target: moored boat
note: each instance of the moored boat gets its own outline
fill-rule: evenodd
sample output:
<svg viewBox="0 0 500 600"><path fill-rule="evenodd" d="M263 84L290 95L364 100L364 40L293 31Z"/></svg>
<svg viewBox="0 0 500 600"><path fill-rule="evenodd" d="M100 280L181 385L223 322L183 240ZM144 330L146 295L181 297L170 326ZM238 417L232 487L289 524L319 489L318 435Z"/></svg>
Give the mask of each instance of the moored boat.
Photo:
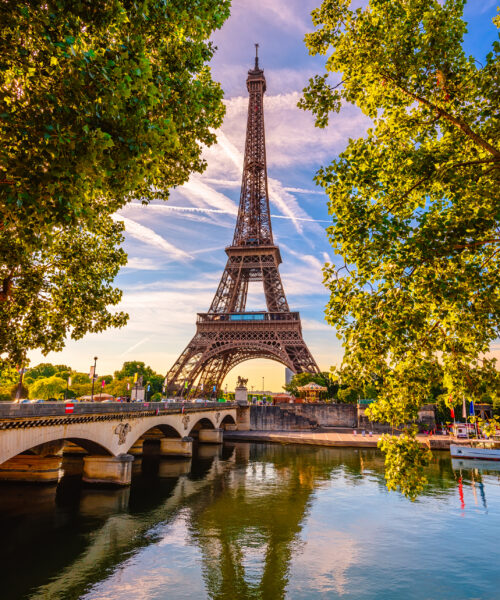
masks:
<svg viewBox="0 0 500 600"><path fill-rule="evenodd" d="M489 440L471 440L466 444L450 444L450 453L452 458L473 459L497 461L500 461L500 448L497 443Z"/></svg>

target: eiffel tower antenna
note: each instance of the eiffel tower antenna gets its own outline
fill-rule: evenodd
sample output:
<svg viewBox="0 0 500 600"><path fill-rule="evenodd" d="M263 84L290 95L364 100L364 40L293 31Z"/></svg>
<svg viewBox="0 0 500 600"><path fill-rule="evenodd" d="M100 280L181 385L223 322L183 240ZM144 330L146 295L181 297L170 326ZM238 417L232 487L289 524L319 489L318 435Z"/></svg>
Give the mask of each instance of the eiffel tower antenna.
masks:
<svg viewBox="0 0 500 600"><path fill-rule="evenodd" d="M319 369L303 339L299 312L290 312L278 268L282 261L279 249L273 242L269 202L263 108L263 99L266 88L265 72L258 66L258 44L256 44L255 69L249 70L246 82L249 96L245 151L239 209L232 244L225 249L228 259L217 290L208 312L197 314L196 334L171 368L167 375L168 384L167 392L193 396L200 390L214 394L222 388L223 381L229 371L240 362L255 358L265 358L277 361L290 368L294 373L303 372L319 373ZM262 282L266 303L266 310L252 312L246 311L249 282Z"/></svg>

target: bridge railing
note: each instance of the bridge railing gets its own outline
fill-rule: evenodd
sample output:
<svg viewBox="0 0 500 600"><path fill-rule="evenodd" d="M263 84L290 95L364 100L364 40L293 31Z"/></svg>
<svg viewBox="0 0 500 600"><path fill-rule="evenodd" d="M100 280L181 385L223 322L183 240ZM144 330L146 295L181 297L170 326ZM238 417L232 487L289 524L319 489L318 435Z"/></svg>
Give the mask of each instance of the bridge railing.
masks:
<svg viewBox="0 0 500 600"><path fill-rule="evenodd" d="M90 414L128 414L140 412L155 412L159 410L161 414L172 413L201 411L218 409L222 410L239 406L235 403L222 403L216 402L196 403L187 402L183 403L149 402L122 403L118 402L76 402L72 403L69 399L68 402L52 402L16 404L10 402L0 403L0 419L5 419L35 417L63 416L68 414L67 406L69 402L73 405L71 413L75 415Z"/></svg>

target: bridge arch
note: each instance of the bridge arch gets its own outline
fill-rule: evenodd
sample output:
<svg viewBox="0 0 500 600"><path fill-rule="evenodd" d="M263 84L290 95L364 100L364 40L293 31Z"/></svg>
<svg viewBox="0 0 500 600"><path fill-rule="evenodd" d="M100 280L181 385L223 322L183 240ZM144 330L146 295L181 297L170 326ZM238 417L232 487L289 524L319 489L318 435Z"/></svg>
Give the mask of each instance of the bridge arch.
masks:
<svg viewBox="0 0 500 600"><path fill-rule="evenodd" d="M149 432L156 429L160 430L165 438L182 438L186 433L181 431L173 422L162 422L153 424L146 422L139 425L134 425L127 439L125 447L127 451L142 437Z"/></svg>
<svg viewBox="0 0 500 600"><path fill-rule="evenodd" d="M214 429L218 427L217 423L213 417L204 416L196 421L189 429L188 435L196 434L201 429Z"/></svg>
<svg viewBox="0 0 500 600"><path fill-rule="evenodd" d="M112 440L106 441L106 436L101 435L101 431L96 431L94 435L90 430L84 435L61 435L61 432L51 428L39 427L41 428L32 429L29 436L15 436L12 443L8 444L7 448L3 447L0 456L0 465L14 457L32 450L34 454L40 448L47 444L66 441L72 442L83 448L92 454L101 455L107 455L111 456L115 454L111 446Z"/></svg>
<svg viewBox="0 0 500 600"><path fill-rule="evenodd" d="M236 422L233 416L229 414L228 414L221 420L220 427L224 428L224 425L236 425Z"/></svg>

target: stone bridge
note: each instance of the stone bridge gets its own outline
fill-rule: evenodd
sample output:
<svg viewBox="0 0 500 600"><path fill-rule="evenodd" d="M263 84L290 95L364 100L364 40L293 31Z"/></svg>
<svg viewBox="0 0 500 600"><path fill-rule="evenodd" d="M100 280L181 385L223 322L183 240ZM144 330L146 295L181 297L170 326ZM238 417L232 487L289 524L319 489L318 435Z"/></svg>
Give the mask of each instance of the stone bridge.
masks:
<svg viewBox="0 0 500 600"><path fill-rule="evenodd" d="M126 485L130 484L133 456L142 453L144 440L155 439L159 444L160 456L191 456L193 436L201 443L222 443L224 429L249 429L249 408L228 403L181 404L149 403L81 403L67 404L55 402L35 404L0 404L0 480L49 481L58 480L63 453L83 453L83 480L89 483L103 483Z"/></svg>

